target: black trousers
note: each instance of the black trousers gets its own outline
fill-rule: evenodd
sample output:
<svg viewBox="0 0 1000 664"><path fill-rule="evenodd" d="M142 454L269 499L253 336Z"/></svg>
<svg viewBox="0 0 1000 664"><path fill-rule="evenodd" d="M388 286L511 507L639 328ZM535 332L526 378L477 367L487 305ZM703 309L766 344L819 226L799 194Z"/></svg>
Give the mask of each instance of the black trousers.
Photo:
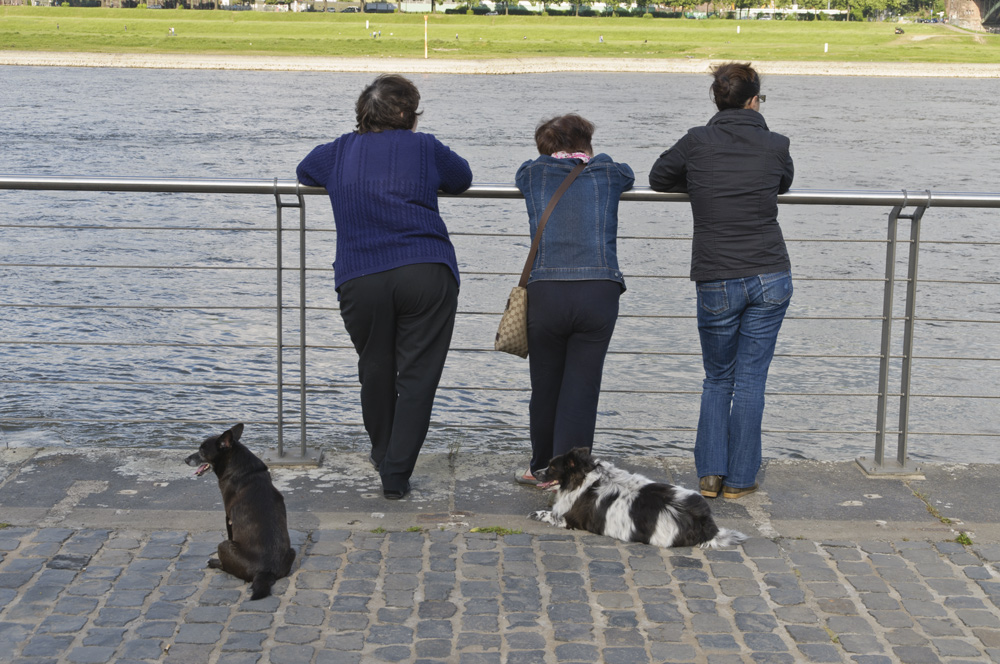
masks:
<svg viewBox="0 0 1000 664"><path fill-rule="evenodd" d="M581 281L536 281L528 285L528 336L530 375L532 391L529 410L532 457L530 469L535 471L546 468L553 457L563 454L575 447L592 448L604 361L618 316L621 285L607 279Z"/></svg>
<svg viewBox="0 0 1000 664"><path fill-rule="evenodd" d="M446 265L429 263L411 265L350 280L340 286L341 316L359 357L358 365L364 425L372 443L372 458L378 464L384 490L403 490L412 473L428 429L435 393L442 373L452 334L457 306L458 286L451 271Z"/></svg>

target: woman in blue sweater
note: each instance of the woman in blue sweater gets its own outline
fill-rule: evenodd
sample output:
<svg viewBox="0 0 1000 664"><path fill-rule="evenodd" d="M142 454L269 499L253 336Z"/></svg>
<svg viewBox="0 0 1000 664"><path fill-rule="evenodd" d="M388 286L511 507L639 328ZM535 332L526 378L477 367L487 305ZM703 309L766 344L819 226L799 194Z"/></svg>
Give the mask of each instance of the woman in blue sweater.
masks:
<svg viewBox="0 0 1000 664"><path fill-rule="evenodd" d="M380 473L386 499L401 499L409 493L411 475L428 429L434 398L449 347L457 306L459 274L454 248L438 208L438 190L457 195L471 186L472 174L467 162L430 134L416 132L420 94L410 80L396 75L381 75L363 91L356 104L357 130L316 148L297 166L297 178L303 185L325 187L332 203L337 235L334 271L342 318L357 352L363 419L372 444L370 460Z"/></svg>

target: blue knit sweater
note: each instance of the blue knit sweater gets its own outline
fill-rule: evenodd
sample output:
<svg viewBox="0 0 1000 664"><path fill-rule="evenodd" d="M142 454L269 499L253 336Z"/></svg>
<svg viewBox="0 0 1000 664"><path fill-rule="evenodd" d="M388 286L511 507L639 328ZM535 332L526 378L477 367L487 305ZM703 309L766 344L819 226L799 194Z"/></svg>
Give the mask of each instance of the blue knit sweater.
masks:
<svg viewBox="0 0 1000 664"><path fill-rule="evenodd" d="M407 130L392 130L376 133L347 133L330 143L317 146L297 167L297 179L304 185L325 187L331 199L337 233L334 268L336 288L351 279L416 263L443 263L452 270L458 282L459 274L454 248L438 209L438 190L451 194L462 193L472 184L472 174L467 162L431 135Z"/></svg>

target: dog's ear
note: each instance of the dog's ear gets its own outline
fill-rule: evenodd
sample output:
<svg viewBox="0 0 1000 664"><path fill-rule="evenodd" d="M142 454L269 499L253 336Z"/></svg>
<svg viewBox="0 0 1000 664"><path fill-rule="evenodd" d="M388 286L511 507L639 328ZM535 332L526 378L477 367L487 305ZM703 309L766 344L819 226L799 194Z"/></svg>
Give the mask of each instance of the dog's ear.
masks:
<svg viewBox="0 0 1000 664"><path fill-rule="evenodd" d="M239 423L223 434L220 438L220 447L227 449L232 447L232 443L239 441L243 431L244 427L243 423Z"/></svg>
<svg viewBox="0 0 1000 664"><path fill-rule="evenodd" d="M243 423L236 425L219 436L218 440L218 444L221 449L231 449L234 443L238 441L243 431Z"/></svg>

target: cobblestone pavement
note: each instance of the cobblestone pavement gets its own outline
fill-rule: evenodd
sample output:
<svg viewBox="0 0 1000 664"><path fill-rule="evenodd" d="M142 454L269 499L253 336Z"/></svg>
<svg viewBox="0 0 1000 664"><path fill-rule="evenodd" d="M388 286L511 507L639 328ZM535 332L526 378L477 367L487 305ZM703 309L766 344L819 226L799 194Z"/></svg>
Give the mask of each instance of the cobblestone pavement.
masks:
<svg viewBox="0 0 1000 664"><path fill-rule="evenodd" d="M292 533L300 558L290 578L279 581L271 598L250 602L245 583L204 565L218 543L218 533L146 532L10 527L0 530L0 660L14 662L271 662L278 664L389 662L530 663L606 662L612 664L659 662L1000 662L1000 580L996 579L1000 546L968 547L952 542L860 542L754 538L735 550L662 549L569 532L503 535L424 529L394 532L327 530Z"/></svg>
<svg viewBox="0 0 1000 664"><path fill-rule="evenodd" d="M0 451L0 662L7 664L138 662L315 664L401 662L476 664L693 662L709 664L791 662L923 663L1000 662L1000 509L994 465L927 466L919 479L870 479L854 463L768 462L761 491L741 500L711 502L718 521L752 535L744 545L729 550L663 549L545 526L524 517L549 502L543 491L515 486L511 478L519 460L485 455L420 457L412 496L394 503L382 500L363 454L343 455L312 469L271 469L285 496L297 559L290 577L278 581L270 598L250 602L247 584L205 564L224 535L221 498L214 479L194 478L181 461L188 451ZM620 463L689 487L696 481L690 459L620 459Z"/></svg>

